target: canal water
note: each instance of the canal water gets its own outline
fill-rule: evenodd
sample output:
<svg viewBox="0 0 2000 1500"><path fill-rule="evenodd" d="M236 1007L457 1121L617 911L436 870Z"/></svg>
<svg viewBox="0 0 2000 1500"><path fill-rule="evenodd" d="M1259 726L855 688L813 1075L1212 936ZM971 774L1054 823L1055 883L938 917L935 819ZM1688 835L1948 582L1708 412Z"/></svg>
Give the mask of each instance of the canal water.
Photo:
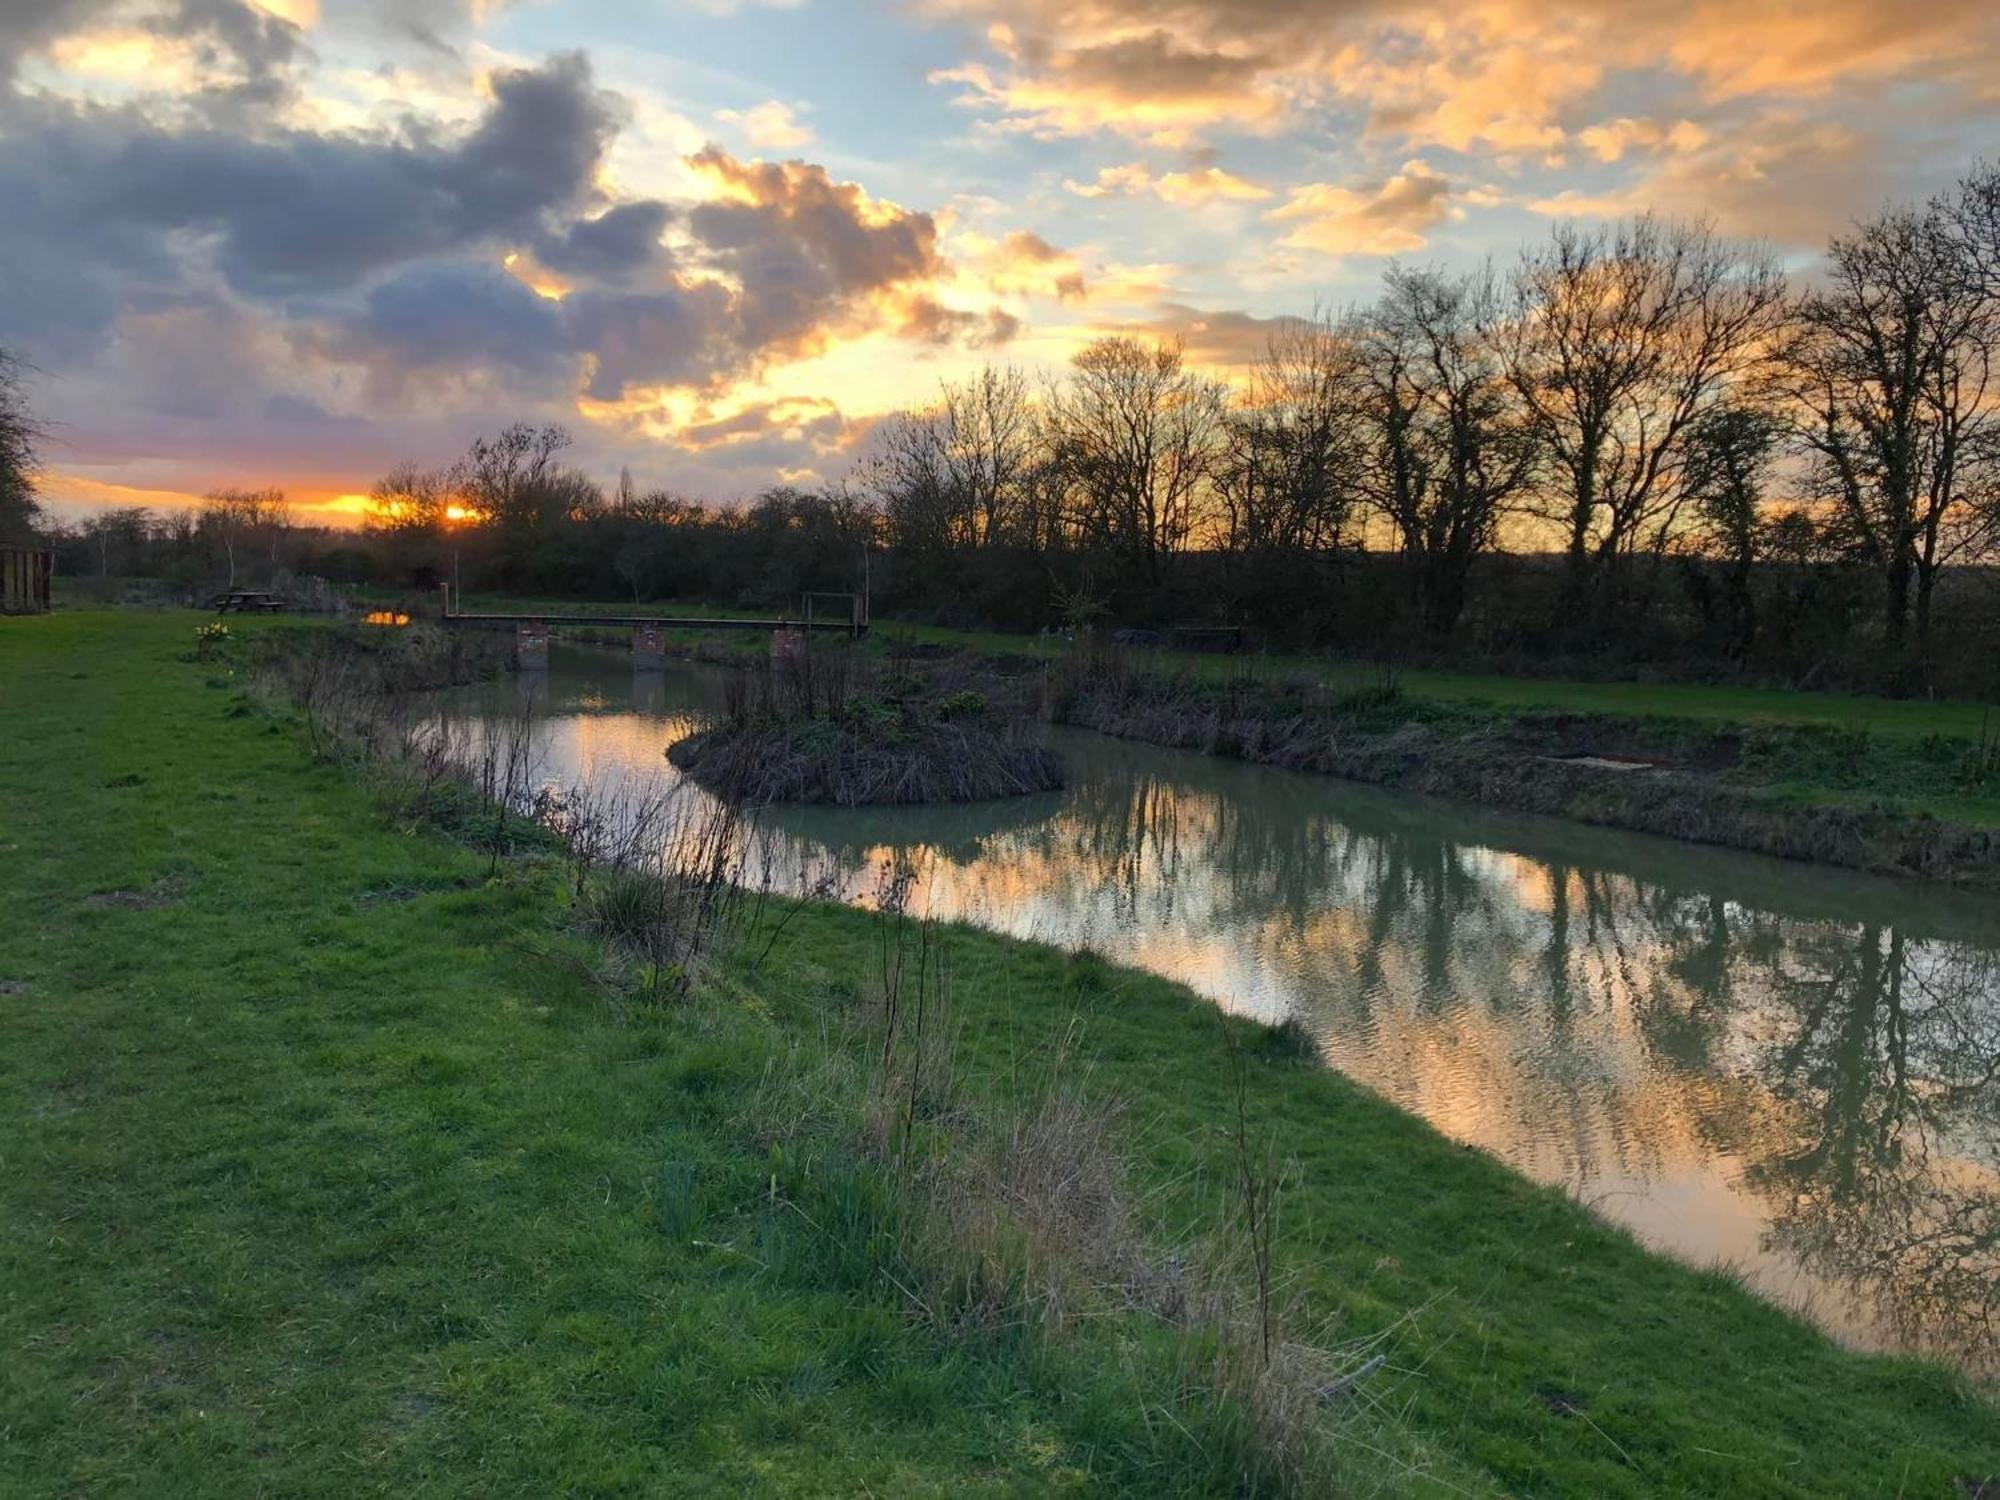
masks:
<svg viewBox="0 0 2000 1500"><path fill-rule="evenodd" d="M1071 783L1062 793L960 807L765 810L757 868L783 892L808 887L867 902L898 863L917 870L913 908L1169 975L1235 1012L1303 1023L1329 1063L1457 1139L1574 1195L1655 1247L1700 1264L1720 1263L1858 1347L1935 1351L1991 1374L2000 1364L2000 902L1550 820L1528 818L1076 732L1055 734ZM555 647L549 670L460 697L456 710L476 726L533 705L537 785L631 793L675 783L663 750L719 702L719 676L692 666L636 675L623 656Z"/></svg>

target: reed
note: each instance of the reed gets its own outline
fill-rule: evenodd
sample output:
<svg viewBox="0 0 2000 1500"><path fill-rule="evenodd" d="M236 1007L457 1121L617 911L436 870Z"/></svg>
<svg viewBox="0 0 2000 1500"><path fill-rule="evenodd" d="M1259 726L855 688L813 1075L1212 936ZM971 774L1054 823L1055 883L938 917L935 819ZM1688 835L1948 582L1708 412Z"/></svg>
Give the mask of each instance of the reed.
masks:
<svg viewBox="0 0 2000 1500"><path fill-rule="evenodd" d="M735 803L813 802L849 805L975 801L1054 789L1065 782L1061 761L1049 747L1040 719L1018 704L997 709L985 693L941 679L892 673L845 650L821 648L779 666L767 662L732 673L720 722L677 741L668 751L672 763L706 788Z"/></svg>

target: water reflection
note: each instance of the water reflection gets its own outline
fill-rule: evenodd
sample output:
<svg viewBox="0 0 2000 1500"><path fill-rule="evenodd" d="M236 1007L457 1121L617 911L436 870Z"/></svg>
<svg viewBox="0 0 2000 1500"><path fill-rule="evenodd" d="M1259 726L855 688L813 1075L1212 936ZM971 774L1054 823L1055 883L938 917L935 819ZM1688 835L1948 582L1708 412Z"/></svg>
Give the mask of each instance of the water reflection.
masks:
<svg viewBox="0 0 2000 1500"><path fill-rule="evenodd" d="M968 808L772 809L757 862L783 886L826 874L852 899L867 895L892 860L918 864L921 905L1012 933L1082 947L1186 981L1227 1006L1267 1018L1300 1017L1332 1063L1412 1111L1543 1181L1566 1185L1654 1243L1699 1261L1727 1260L1765 1293L1799 1306L1857 1344L1937 1350L1994 1373L2000 1270L2000 914L1990 902L1542 820L1521 819L1083 735L1062 737L1073 780L1066 792ZM619 658L558 651L545 683L504 692L541 692L543 776L560 784L673 780L662 748L713 703L716 680L689 670L629 677Z"/></svg>

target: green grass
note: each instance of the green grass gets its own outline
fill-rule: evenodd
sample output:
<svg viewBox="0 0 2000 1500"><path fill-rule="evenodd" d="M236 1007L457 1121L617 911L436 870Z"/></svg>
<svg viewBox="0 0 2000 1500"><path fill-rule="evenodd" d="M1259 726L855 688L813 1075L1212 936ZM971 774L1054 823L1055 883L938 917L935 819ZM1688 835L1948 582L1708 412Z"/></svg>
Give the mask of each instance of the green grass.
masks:
<svg viewBox="0 0 2000 1500"><path fill-rule="evenodd" d="M588 946L562 930L549 879L527 872L489 884L476 853L389 826L360 789L334 769L308 763L292 731L253 712L221 669L180 660L199 615L59 615L0 627L0 908L24 918L0 926L0 1494L97 1494L1016 1493L1077 1488L1092 1457L1062 1404L1092 1387L1009 1351L939 1343L885 1295L829 1282L781 1208L767 1208L765 1154L732 1122L787 1039L765 1018L725 1004L612 1022ZM690 1171L715 1209L698 1245L661 1204Z"/></svg>
<svg viewBox="0 0 2000 1500"><path fill-rule="evenodd" d="M483 855L393 824L356 780L308 760L291 726L256 711L225 667L184 660L199 615L80 613L0 625L0 940L0 1494L1054 1493L1185 1490L1190 1452L1142 1403L1159 1395L1144 1331L1116 1321L1065 1340L944 1336L907 1314L892 1290L843 1273L782 1201L749 1112L767 1073L835 1050L876 954L872 919L840 908L803 911L759 964L748 943L680 1009L618 1011L547 870L517 864L489 883ZM1391 1365L1370 1387L1380 1406L1352 1438L1352 1468L1397 1493L1951 1496L1956 1478L2000 1473L2000 1414L1941 1368L1851 1354L1717 1274L1676 1265L1349 1084L1269 1046L1250 1070L1246 1107L1293 1163L1278 1249L1281 1273L1330 1338L1390 1333ZM965 1066L977 1090L1005 1097L1046 1065L1050 1037L1072 1034L1097 1086L1122 1096L1146 1214L1162 1243L1197 1243L1227 1217L1227 1100L1215 1013L1179 986L1043 948L958 930L948 939ZM1437 1483L1369 1456L1362 1441L1424 1466ZM1580 1397L1581 1417L1549 1410L1552 1390Z"/></svg>

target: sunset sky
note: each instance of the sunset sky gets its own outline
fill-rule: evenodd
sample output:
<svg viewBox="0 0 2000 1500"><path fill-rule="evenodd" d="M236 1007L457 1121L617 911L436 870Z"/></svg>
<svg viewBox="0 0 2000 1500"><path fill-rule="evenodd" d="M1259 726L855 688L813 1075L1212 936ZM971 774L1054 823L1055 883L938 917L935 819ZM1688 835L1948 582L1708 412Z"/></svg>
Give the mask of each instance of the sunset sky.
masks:
<svg viewBox="0 0 2000 1500"><path fill-rule="evenodd" d="M1048 369L1104 331L1180 334L1200 360L1222 367L1255 353L1269 317L1368 297L1388 258L1466 263L1544 233L1551 218L1659 208L1767 239L1800 268L1827 234L1890 197L1923 194L2000 147L2000 8L1989 0L1667 3L1663 0L1449 0L1427 5L1307 0L960 0L886 5L738 0L0 0L0 340L35 365L35 402L53 422L43 496L60 515L108 504L172 505L220 484L282 485L306 518L353 520L361 491L400 458L441 461L514 417L563 420L591 472L718 500L846 474L878 416L991 359Z"/></svg>

